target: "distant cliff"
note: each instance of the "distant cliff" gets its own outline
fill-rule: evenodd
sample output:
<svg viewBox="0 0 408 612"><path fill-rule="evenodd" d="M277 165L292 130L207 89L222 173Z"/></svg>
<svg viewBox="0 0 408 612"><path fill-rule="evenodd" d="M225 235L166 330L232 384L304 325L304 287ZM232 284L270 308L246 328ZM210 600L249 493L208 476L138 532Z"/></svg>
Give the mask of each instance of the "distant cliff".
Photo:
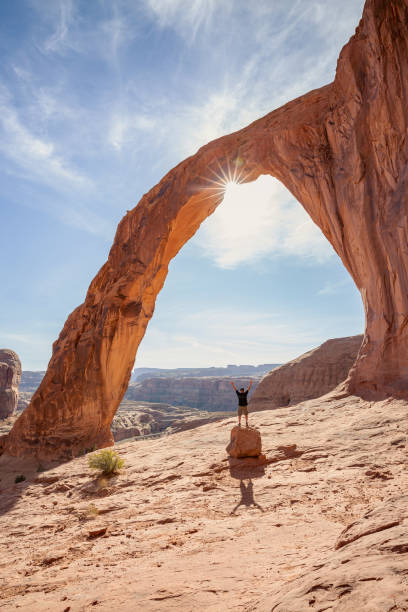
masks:
<svg viewBox="0 0 408 612"><path fill-rule="evenodd" d="M235 409L237 402L236 396L229 382L232 379L237 387L242 386L247 387L251 378L253 382L252 393L264 374L277 364L264 364L260 366L239 365L222 368L203 368L199 369L191 368L168 370L157 369L155 377L146 378L148 372L148 368L140 368L141 378L135 382L131 382L125 395L124 400L170 404L174 406L184 406L209 411L229 411ZM29 402L31 395L37 388L46 372L40 371L23 371L20 387L20 400L18 409L23 410ZM226 369L234 371L251 370L258 371L257 375L235 376L231 374L227 376L175 376L180 372L206 372L221 371L225 373Z"/></svg>
<svg viewBox="0 0 408 612"><path fill-rule="evenodd" d="M187 377L191 378L204 377L228 377L263 376L273 369L282 364L263 364L255 366L253 365L240 365L230 364L224 367L188 368L181 368L169 369L136 367L132 372L131 381L134 382L152 378L161 377L167 378L171 377L178 378Z"/></svg>
<svg viewBox="0 0 408 612"><path fill-rule="evenodd" d="M24 370L22 373L21 380L19 388L20 391L34 393L38 387L43 378L45 374L45 371L34 371Z"/></svg>
<svg viewBox="0 0 408 612"><path fill-rule="evenodd" d="M125 398L130 400L168 403L174 406L186 406L208 411L224 411L235 410L237 403L237 397L231 386L229 377L199 377L165 378L156 377L130 384L126 393ZM253 380L252 392L260 381L260 377L234 377L233 380L238 389L241 386L247 387L251 379Z"/></svg>

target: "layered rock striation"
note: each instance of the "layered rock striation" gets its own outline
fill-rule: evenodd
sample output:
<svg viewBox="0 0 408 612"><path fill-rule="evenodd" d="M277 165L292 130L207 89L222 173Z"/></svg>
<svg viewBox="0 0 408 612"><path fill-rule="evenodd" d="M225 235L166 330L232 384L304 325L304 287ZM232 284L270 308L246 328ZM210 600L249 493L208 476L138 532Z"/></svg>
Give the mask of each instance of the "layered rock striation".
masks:
<svg viewBox="0 0 408 612"><path fill-rule="evenodd" d="M13 415L16 410L18 401L18 389L21 377L22 370L20 360L17 354L13 351L9 349L0 349L0 420Z"/></svg>
<svg viewBox="0 0 408 612"><path fill-rule="evenodd" d="M169 403L174 406L185 406L210 411L223 411L234 410L237 405L237 397L230 384L230 378L194 377L185 377L181 378L153 378L130 384L126 393L126 398L137 401L160 402ZM233 378L237 387L248 387L250 380L254 380L252 389L256 389L259 379L246 377Z"/></svg>
<svg viewBox="0 0 408 612"><path fill-rule="evenodd" d="M214 190L214 177L220 176L220 188L226 175L236 172L241 181L252 181L262 174L270 174L282 182L300 202L337 252L361 293L366 315L366 330L361 350L345 384L345 392L368 398L408 397L408 223L408 138L408 0L366 0L362 19L355 33L340 54L334 82L298 98L239 131L213 141L170 171L120 222L109 257L89 287L84 303L72 312L54 346L48 370L29 407L23 412L4 444L8 454L69 457L80 448L113 444L110 424L127 387L139 343L154 312L155 300L167 277L169 262L222 201L223 189Z"/></svg>
<svg viewBox="0 0 408 612"><path fill-rule="evenodd" d="M328 340L318 347L273 370L261 380L250 401L250 411L255 411L294 405L302 401L322 396L330 391L346 379L351 367L355 361L363 339L363 335Z"/></svg>

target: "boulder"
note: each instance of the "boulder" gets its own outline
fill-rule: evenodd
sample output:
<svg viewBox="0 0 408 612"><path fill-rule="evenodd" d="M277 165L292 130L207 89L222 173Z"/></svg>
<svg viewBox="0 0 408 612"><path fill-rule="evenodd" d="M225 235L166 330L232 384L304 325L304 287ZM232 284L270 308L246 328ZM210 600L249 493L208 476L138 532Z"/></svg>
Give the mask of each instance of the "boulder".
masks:
<svg viewBox="0 0 408 612"><path fill-rule="evenodd" d="M262 453L261 433L256 429L249 427L245 427L234 426L231 432L230 442L226 448L227 453L234 458L259 457Z"/></svg>
<svg viewBox="0 0 408 612"><path fill-rule="evenodd" d="M17 407L18 397L18 389L21 378L21 372L22 372L20 359L16 353L9 349L0 349L0 419L4 419L12 415L15 411Z"/></svg>

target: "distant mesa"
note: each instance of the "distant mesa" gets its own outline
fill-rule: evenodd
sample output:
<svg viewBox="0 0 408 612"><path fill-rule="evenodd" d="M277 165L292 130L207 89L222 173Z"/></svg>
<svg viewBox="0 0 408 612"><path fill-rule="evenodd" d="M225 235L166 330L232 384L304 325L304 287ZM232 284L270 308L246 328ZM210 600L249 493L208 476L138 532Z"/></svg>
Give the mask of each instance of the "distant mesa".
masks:
<svg viewBox="0 0 408 612"><path fill-rule="evenodd" d="M251 365L239 365L231 364L221 367L187 368L175 368L171 369L155 368L149 368L137 367L133 370L131 378L132 382L158 377L162 377L166 378L171 377L179 378L186 377L221 377L262 376L282 364L272 363L270 364L262 364L257 366Z"/></svg>
<svg viewBox="0 0 408 612"><path fill-rule="evenodd" d="M4 419L14 414L16 410L18 401L18 390L21 378L22 371L20 359L16 353L10 349L0 349L0 419Z"/></svg>
<svg viewBox="0 0 408 612"><path fill-rule="evenodd" d="M237 398L229 383L230 377L205 376L187 377L160 376L153 378L148 378L135 382L131 382L125 395L126 400L168 403L174 406L184 406L209 411L231 411L236 409ZM253 381L253 390L262 378L258 376L235 376L233 379L237 387L248 387L250 380Z"/></svg>
<svg viewBox="0 0 408 612"><path fill-rule="evenodd" d="M19 389L21 393L22 392L34 393L38 387L42 380L45 374L45 371L37 371L23 370Z"/></svg>
<svg viewBox="0 0 408 612"><path fill-rule="evenodd" d="M332 390L345 380L356 359L363 340L363 335L353 336L328 340L318 347L275 369L266 375L258 385L250 401L250 411L268 410L273 408L289 406L324 395Z"/></svg>
<svg viewBox="0 0 408 612"><path fill-rule="evenodd" d="M228 381L232 378L237 386L248 386L250 380L253 380L252 393L262 377L281 364L263 364L258 366L248 365L231 365L224 367L188 368L163 369L159 368L135 368L132 374L131 381L124 396L124 401L157 403L175 406L183 406L208 411L225 411L234 410L236 405L236 398ZM25 408L32 394L36 391L44 376L45 371L22 371L18 410Z"/></svg>

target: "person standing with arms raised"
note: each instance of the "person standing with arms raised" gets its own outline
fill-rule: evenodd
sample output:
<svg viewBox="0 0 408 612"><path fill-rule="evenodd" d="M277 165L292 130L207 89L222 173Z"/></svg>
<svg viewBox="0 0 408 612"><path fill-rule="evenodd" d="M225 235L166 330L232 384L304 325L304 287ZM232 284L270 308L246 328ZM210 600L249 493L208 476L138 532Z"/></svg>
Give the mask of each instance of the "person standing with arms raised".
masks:
<svg viewBox="0 0 408 612"><path fill-rule="evenodd" d="M241 387L239 391L231 380L230 383L234 389L238 397L238 416L239 426L241 426L241 418L244 413L246 422L246 427L249 427L248 422L248 401L247 397L250 390L252 386L253 381L251 379L247 390L245 391L244 387Z"/></svg>

